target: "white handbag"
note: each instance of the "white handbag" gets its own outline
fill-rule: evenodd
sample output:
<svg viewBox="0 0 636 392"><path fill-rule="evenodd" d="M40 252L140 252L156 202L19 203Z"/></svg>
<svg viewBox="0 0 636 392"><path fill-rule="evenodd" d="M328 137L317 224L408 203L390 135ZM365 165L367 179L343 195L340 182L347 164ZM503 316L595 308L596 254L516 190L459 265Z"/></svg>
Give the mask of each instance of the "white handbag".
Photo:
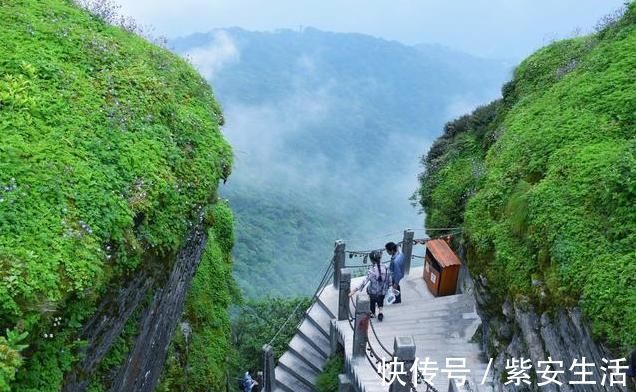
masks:
<svg viewBox="0 0 636 392"><path fill-rule="evenodd" d="M385 304L390 305L394 303L397 297L400 293L399 291L391 287L392 288L389 288L386 295L385 296Z"/></svg>

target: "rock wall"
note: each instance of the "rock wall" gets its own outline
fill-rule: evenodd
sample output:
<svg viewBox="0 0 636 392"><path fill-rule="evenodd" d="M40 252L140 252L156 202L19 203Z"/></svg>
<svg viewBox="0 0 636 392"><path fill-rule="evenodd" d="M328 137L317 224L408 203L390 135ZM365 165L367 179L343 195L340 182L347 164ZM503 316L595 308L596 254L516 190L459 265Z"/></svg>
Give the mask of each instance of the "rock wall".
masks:
<svg viewBox="0 0 636 392"><path fill-rule="evenodd" d="M617 359L606 347L593 341L590 331L578 308L562 309L552 312L538 312L532 304L523 299L514 302L507 298L502 303L500 299L493 297L489 291L487 281L482 275L473 281L473 291L476 299L478 312L482 320L481 335L482 346L488 357L493 359L495 391L535 391L560 392L580 391L584 392L599 391L623 392L634 389L633 381L627 380L627 387L616 385L610 386L609 378L601 385L603 371L600 366L607 366L602 359ZM513 358L518 359L531 359L532 369L527 372L530 376L529 385L521 382L516 386L514 381L505 385L508 380L507 361ZM550 358L554 361L563 361L563 366L555 366L557 371L564 370L555 378L562 384L558 385L554 383L538 386L544 379L534 371L544 369L546 365L538 366L538 361L546 361ZM575 358L580 364L583 357L589 362L596 364L595 368L587 368L594 373L587 378L597 384L582 385L570 384L568 382L581 380L581 376L572 372L581 371L580 367L569 370Z"/></svg>
<svg viewBox="0 0 636 392"><path fill-rule="evenodd" d="M151 262L117 292L104 299L98 311L86 325L84 329L84 337L88 343L84 353L84 358L65 378L63 392L79 392L87 389L91 376L122 332L124 325L147 296L152 295L151 303L142 311L139 323L139 331L133 347L126 360L119 369L111 387L111 391L130 391L149 392L154 391L161 373L175 328L180 319L189 285L200 261L208 237L201 216L197 225L192 229L173 263L171 269L166 269L161 259L152 258Z"/></svg>
<svg viewBox="0 0 636 392"><path fill-rule="evenodd" d="M145 311L140 324L140 331L133 348L118 374L112 387L112 391L126 391L153 392L158 382L175 328L181 317L188 289L197 267L206 244L207 235L201 221L187 238L184 246L178 254L166 285L155 292L152 303Z"/></svg>
<svg viewBox="0 0 636 392"><path fill-rule="evenodd" d="M62 392L77 392L86 390L90 381L90 377L99 365L122 332L126 323L149 292L153 285L154 279L148 275L147 270L142 270L126 284L122 285L118 292L112 292L103 300L95 314L83 328L82 339L86 341L87 345L83 352L84 358L66 375Z"/></svg>

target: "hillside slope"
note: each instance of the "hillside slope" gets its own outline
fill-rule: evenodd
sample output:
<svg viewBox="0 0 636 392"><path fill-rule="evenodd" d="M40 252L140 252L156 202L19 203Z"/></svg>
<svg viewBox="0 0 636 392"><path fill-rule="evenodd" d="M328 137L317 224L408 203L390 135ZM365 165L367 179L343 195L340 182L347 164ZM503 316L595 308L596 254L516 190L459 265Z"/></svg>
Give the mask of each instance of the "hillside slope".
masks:
<svg viewBox="0 0 636 392"><path fill-rule="evenodd" d="M636 5L632 2L621 19L611 21L595 35L557 42L538 51L521 63L515 71L513 80L503 87L503 98L447 124L441 136L422 160L425 170L421 175L420 202L427 213L426 226L464 226L464 234L458 244L467 247L470 273L489 290L492 301L486 313L499 318L507 297L515 306L530 307L550 320L556 310L580 307L597 340L625 355L636 346L636 76Z"/></svg>
<svg viewBox="0 0 636 392"><path fill-rule="evenodd" d="M78 390L89 385L93 391L108 389L115 380L132 380L136 376L121 364L141 346L170 341L184 305L192 325L194 339L206 337L206 342L217 346L213 356L206 355L205 384L222 386L229 336L227 309L232 288L230 253L233 239L231 214L226 204L217 202L217 183L231 172L232 152L218 129L224 119L208 85L184 60L128 32L106 24L65 0L19 0L0 2L0 224L0 390L43 391ZM165 358L149 350L153 363L139 362L137 371L150 373L145 388L154 387ZM184 304L186 288L199 262L200 267L193 284L196 292L204 282L215 289L210 300L205 293ZM148 312L169 306L174 314L166 314L159 320L162 330L146 335ZM166 291L177 282L185 283L170 295Z"/></svg>

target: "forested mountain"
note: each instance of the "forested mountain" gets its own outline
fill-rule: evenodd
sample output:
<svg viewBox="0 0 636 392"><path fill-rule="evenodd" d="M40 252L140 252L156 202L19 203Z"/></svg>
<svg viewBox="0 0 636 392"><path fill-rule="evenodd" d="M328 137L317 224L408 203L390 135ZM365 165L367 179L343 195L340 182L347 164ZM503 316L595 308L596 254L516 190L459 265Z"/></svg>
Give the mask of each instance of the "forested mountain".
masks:
<svg viewBox="0 0 636 392"><path fill-rule="evenodd" d="M225 131L235 147L236 167L225 195L237 212L236 278L249 295L262 295L263 291L282 294L309 293L313 286L306 281L307 272L322 268L330 256L333 239L348 238L348 246L376 246L391 238L399 238L401 229L422 227L422 219L407 201L416 188L417 157L437 134L443 123L458 114L498 95L499 87L507 77L507 67L503 62L481 59L432 45L408 46L359 34L329 33L310 28L296 31L250 32L235 28L180 38L169 43L175 50L189 58L214 85L226 117ZM398 233L394 237L384 238L387 233Z"/></svg>

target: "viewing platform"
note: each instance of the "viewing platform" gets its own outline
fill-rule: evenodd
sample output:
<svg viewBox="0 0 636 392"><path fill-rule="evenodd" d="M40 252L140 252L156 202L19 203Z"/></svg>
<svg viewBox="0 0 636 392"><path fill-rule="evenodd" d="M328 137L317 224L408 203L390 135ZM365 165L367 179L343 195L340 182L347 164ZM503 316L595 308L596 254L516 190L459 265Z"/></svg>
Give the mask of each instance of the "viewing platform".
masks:
<svg viewBox="0 0 636 392"><path fill-rule="evenodd" d="M480 324L472 292L436 297L430 292L423 277L424 267L408 268L408 272L400 283L402 296L401 304L385 305L383 322L369 316L369 296L363 292L349 298L350 289L360 286L364 277L351 278L350 267L344 266L344 243L337 244L329 279L317 292L286 351L276 363L268 346L264 346L264 391L300 392L315 391L315 380L322 370L328 357L338 351L344 352L346 370L339 376L340 392L421 391L441 392L466 390L488 392L492 390L492 381L487 373L487 363L478 343L471 341ZM395 373L388 365L382 373L382 358L387 366L395 355L397 363L403 363L405 374L397 375L405 384L398 383ZM421 373L413 377L411 371L415 360ZM422 375L423 363L427 357L429 371ZM406 246L403 252L411 258L411 250ZM411 242L413 237L405 232L405 241ZM413 384L406 380L417 380Z"/></svg>

